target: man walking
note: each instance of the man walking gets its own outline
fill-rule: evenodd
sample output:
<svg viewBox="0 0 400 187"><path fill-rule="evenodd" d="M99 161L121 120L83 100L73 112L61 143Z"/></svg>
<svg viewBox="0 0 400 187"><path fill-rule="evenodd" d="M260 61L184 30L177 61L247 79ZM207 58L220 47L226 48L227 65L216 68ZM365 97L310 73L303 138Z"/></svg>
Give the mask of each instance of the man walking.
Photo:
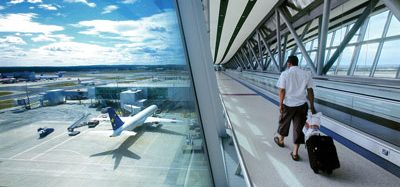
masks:
<svg viewBox="0 0 400 187"><path fill-rule="evenodd" d="M299 68L298 65L298 58L295 56L289 56L287 61L288 69L281 73L280 77L277 83L277 87L279 88L279 99L280 103L279 105L280 115L278 131L277 130L278 136L273 138L275 142L279 147L284 147L284 138L288 136L291 122L293 121L293 133L294 149L290 154L293 160L298 161L299 159L298 151L300 144L304 144L304 136L302 129L305 125L308 108L307 97L309 101L311 111L314 115L315 111L314 104L313 81L310 73Z"/></svg>

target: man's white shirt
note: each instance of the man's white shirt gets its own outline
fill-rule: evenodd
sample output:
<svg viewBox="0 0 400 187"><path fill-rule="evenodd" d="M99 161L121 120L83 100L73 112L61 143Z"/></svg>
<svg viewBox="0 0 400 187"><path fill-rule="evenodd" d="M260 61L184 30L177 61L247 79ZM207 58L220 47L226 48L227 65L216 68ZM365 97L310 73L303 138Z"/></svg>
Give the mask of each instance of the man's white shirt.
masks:
<svg viewBox="0 0 400 187"><path fill-rule="evenodd" d="M307 102L307 94L306 92L307 88L312 88L315 86L314 85L310 72L301 69L297 66L293 66L283 72L282 72L276 86L281 89L285 89L285 94L284 103L286 106L293 107L302 105Z"/></svg>

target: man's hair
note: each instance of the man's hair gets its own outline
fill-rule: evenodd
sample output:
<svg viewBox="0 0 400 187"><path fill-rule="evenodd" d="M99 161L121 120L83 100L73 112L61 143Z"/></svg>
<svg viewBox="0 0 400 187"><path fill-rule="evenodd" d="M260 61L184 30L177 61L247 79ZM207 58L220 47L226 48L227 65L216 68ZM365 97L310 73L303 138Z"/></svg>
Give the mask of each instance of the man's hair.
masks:
<svg viewBox="0 0 400 187"><path fill-rule="evenodd" d="M291 63L291 65L296 66L298 65L298 57L294 55L290 56L289 56L287 60L288 63Z"/></svg>

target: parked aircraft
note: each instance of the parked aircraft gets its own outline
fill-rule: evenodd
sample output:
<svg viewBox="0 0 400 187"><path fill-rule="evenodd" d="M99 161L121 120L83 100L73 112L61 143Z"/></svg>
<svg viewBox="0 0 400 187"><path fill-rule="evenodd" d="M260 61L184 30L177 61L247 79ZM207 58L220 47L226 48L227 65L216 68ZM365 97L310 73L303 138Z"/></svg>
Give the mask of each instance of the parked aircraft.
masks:
<svg viewBox="0 0 400 187"><path fill-rule="evenodd" d="M136 115L127 117L120 117L118 116L113 108L108 108L107 111L109 115L109 118L92 118L94 119L102 121L110 121L112 126L113 131L91 131L94 133L105 133L109 134L110 137L114 137L122 135L120 134L131 136L135 135L136 133L132 131L133 129L142 125L146 123L157 123L162 122L169 123L173 123L182 122L179 120L169 119L153 117L151 116L157 111L158 107L156 105L152 105L137 113Z"/></svg>

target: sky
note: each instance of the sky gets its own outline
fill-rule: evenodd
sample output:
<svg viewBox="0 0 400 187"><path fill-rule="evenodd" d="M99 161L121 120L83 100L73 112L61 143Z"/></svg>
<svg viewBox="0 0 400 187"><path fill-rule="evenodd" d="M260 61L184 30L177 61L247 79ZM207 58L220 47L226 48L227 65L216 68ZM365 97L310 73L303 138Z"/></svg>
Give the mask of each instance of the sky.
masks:
<svg viewBox="0 0 400 187"><path fill-rule="evenodd" d="M174 5L171 0L1 0L0 5L0 67L13 66L69 66L92 65L151 65L184 64L185 59Z"/></svg>

